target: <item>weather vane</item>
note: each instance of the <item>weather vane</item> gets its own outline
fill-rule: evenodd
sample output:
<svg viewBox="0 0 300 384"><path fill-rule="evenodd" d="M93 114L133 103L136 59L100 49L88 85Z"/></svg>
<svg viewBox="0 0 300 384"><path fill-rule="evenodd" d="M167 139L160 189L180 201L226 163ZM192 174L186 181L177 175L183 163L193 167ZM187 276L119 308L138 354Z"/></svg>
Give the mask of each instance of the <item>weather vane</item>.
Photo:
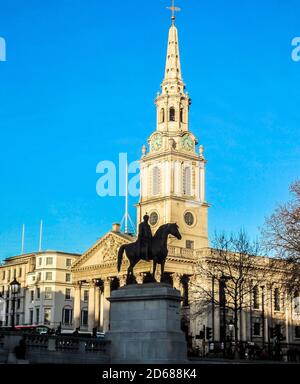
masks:
<svg viewBox="0 0 300 384"><path fill-rule="evenodd" d="M166 8L172 11L172 22L174 23L176 17L175 16L175 12L180 12L181 10L181 9L175 6L175 0L172 0L172 5L173 6L169 7Z"/></svg>

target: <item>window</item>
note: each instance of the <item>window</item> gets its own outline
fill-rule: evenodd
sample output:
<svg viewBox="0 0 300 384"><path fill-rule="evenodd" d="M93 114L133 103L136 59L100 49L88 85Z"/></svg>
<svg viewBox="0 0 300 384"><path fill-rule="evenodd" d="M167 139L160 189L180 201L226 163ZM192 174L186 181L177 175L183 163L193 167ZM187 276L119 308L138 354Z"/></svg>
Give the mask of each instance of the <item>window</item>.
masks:
<svg viewBox="0 0 300 384"><path fill-rule="evenodd" d="M67 308L63 308L62 324L63 323L65 325L71 325L72 323L72 310L73 309L65 307Z"/></svg>
<svg viewBox="0 0 300 384"><path fill-rule="evenodd" d="M52 279L52 272L46 272L46 279L47 281L51 281Z"/></svg>
<svg viewBox="0 0 300 384"><path fill-rule="evenodd" d="M20 316L18 313L16 316L16 324L17 326L20 325Z"/></svg>
<svg viewBox="0 0 300 384"><path fill-rule="evenodd" d="M71 289L70 288L66 288L65 294L65 298L66 300L70 300L71 298Z"/></svg>
<svg viewBox="0 0 300 384"><path fill-rule="evenodd" d="M22 277L22 267L20 267L19 270L19 277Z"/></svg>
<svg viewBox="0 0 300 384"><path fill-rule="evenodd" d="M13 272L13 278L16 278L16 269L14 269Z"/></svg>
<svg viewBox="0 0 300 384"><path fill-rule="evenodd" d="M70 273L66 273L66 276L65 281L67 282L71 282L71 274Z"/></svg>
<svg viewBox="0 0 300 384"><path fill-rule="evenodd" d="M299 291L296 291L294 294L294 304L293 302L294 312L296 314L300 314L300 295Z"/></svg>
<svg viewBox="0 0 300 384"><path fill-rule="evenodd" d="M279 336L280 338L281 334L281 324L275 324L275 328L274 326L275 331L275 335L278 337Z"/></svg>
<svg viewBox="0 0 300 384"><path fill-rule="evenodd" d="M84 301L87 302L89 297L89 291L88 290L84 290Z"/></svg>
<svg viewBox="0 0 300 384"><path fill-rule="evenodd" d="M34 301L34 292L32 289L30 292L30 300L33 301Z"/></svg>
<svg viewBox="0 0 300 384"><path fill-rule="evenodd" d="M36 291L36 298L39 299L40 299L40 288L37 288Z"/></svg>
<svg viewBox="0 0 300 384"><path fill-rule="evenodd" d="M29 324L32 325L33 323L33 309L30 309L29 314Z"/></svg>
<svg viewBox="0 0 300 384"><path fill-rule="evenodd" d="M40 257L38 261L38 265L41 266L42 264L42 257Z"/></svg>
<svg viewBox="0 0 300 384"><path fill-rule="evenodd" d="M160 192L160 179L161 177L160 168L156 166L156 167L153 168L153 182L152 191L153 195L158 195Z"/></svg>
<svg viewBox="0 0 300 384"><path fill-rule="evenodd" d="M20 309L21 305L21 299L17 299L17 309Z"/></svg>
<svg viewBox="0 0 300 384"><path fill-rule="evenodd" d="M194 249L194 241L188 240L186 240L186 248L189 249Z"/></svg>
<svg viewBox="0 0 300 384"><path fill-rule="evenodd" d="M295 338L300 338L300 326L296 326L295 329Z"/></svg>
<svg viewBox="0 0 300 384"><path fill-rule="evenodd" d="M51 257L46 257L46 265L52 265L53 263L53 258Z"/></svg>
<svg viewBox="0 0 300 384"><path fill-rule="evenodd" d="M2 280L5 280L5 270L3 270L2 273Z"/></svg>
<svg viewBox="0 0 300 384"><path fill-rule="evenodd" d="M158 215L157 212L153 212L150 214L150 218L149 220L151 225L154 226L157 224L159 217L158 219Z"/></svg>
<svg viewBox="0 0 300 384"><path fill-rule="evenodd" d="M186 212L184 215L184 219L185 223L189 226L192 226L193 225L195 220L194 221L194 217L192 213L190 212Z"/></svg>
<svg viewBox="0 0 300 384"><path fill-rule="evenodd" d="M41 279L41 272L39 272L38 275L38 281L42 280Z"/></svg>
<svg viewBox="0 0 300 384"><path fill-rule="evenodd" d="M51 322L51 308L45 308L44 311L44 323L45 325L49 325Z"/></svg>
<svg viewBox="0 0 300 384"><path fill-rule="evenodd" d="M184 110L182 107L180 110L180 122L183 123L184 111Z"/></svg>
<svg viewBox="0 0 300 384"><path fill-rule="evenodd" d="M186 167L184 168L183 183L183 194L186 195L190 196L191 194L191 171L190 167Z"/></svg>
<svg viewBox="0 0 300 384"><path fill-rule="evenodd" d="M67 258L66 261L66 267L70 267L72 263L72 259Z"/></svg>
<svg viewBox="0 0 300 384"><path fill-rule="evenodd" d="M175 120L175 108L173 107L170 108L169 116L169 120L170 122L174 122Z"/></svg>
<svg viewBox="0 0 300 384"><path fill-rule="evenodd" d="M32 276L32 281L35 282L36 278L35 276Z"/></svg>
<svg viewBox="0 0 300 384"><path fill-rule="evenodd" d="M254 323L254 328L253 332L254 336L260 336L261 327L260 323Z"/></svg>
<svg viewBox="0 0 300 384"><path fill-rule="evenodd" d="M40 309L38 308L36 308L36 324L39 324L40 320Z"/></svg>
<svg viewBox="0 0 300 384"><path fill-rule="evenodd" d="M274 293L274 310L276 311L280 311L280 293L279 288L275 288Z"/></svg>
<svg viewBox="0 0 300 384"><path fill-rule="evenodd" d="M255 309L259 309L259 290L258 286L255 286L253 289L253 308Z"/></svg>
<svg viewBox="0 0 300 384"><path fill-rule="evenodd" d="M10 281L11 277L11 272L12 271L8 270L8 281Z"/></svg>
<svg viewBox="0 0 300 384"><path fill-rule="evenodd" d="M81 312L81 326L87 326L88 324L88 311L87 309L83 309Z"/></svg>
<svg viewBox="0 0 300 384"><path fill-rule="evenodd" d="M165 119L165 112L163 107L160 111L160 123L164 123Z"/></svg>
<svg viewBox="0 0 300 384"><path fill-rule="evenodd" d="M45 296L44 296L46 300L51 300L52 298L52 288L50 287L45 287Z"/></svg>

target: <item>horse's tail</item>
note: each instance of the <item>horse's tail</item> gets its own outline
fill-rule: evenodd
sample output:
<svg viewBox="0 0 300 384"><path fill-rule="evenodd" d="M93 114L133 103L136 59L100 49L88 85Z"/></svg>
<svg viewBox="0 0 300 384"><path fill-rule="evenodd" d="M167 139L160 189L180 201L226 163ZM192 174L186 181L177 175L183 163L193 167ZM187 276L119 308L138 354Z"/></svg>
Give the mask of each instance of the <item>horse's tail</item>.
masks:
<svg viewBox="0 0 300 384"><path fill-rule="evenodd" d="M118 272L120 272L122 263L123 255L125 249L125 245L121 245L120 249L119 247L118 256L118 263L117 268L118 266Z"/></svg>

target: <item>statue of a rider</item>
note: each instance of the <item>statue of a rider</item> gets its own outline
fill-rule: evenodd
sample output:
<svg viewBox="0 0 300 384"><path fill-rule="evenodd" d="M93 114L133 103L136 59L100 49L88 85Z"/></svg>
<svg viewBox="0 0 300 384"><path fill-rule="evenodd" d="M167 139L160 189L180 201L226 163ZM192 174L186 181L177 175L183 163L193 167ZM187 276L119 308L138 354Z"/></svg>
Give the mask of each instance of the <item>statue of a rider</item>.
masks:
<svg viewBox="0 0 300 384"><path fill-rule="evenodd" d="M152 233L151 228L148 222L149 221L149 217L146 212L146 214L143 218L143 223L142 221L139 225L138 234L138 242L139 252L142 258L147 261L150 261L151 253L151 247Z"/></svg>

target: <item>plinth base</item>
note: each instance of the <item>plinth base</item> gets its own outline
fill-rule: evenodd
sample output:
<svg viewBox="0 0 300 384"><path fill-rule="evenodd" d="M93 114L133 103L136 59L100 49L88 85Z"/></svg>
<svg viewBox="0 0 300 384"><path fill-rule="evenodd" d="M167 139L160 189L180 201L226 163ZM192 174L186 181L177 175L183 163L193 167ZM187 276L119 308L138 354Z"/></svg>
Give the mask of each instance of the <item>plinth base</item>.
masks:
<svg viewBox="0 0 300 384"><path fill-rule="evenodd" d="M164 283L151 283L147 284L126 286L114 291L109 299L111 304L110 315L110 330L107 335L111 342L111 363L120 364L138 363L143 364L158 364L187 363L187 349L185 336L181 329L180 306L181 297L179 291Z"/></svg>

